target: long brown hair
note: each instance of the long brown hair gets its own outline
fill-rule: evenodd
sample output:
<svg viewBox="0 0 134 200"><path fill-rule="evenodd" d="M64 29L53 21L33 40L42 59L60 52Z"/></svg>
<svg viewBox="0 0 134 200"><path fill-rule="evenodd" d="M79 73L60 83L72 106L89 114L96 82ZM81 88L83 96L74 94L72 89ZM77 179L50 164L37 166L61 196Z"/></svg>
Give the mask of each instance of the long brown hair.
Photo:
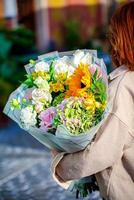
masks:
<svg viewBox="0 0 134 200"><path fill-rule="evenodd" d="M130 2L130 3L125 4L119 8L117 10L112 17L110 22L109 31L109 39L111 44L112 50L111 52L113 64L117 67L118 67L121 65L125 64L129 69L134 71L134 2Z"/></svg>

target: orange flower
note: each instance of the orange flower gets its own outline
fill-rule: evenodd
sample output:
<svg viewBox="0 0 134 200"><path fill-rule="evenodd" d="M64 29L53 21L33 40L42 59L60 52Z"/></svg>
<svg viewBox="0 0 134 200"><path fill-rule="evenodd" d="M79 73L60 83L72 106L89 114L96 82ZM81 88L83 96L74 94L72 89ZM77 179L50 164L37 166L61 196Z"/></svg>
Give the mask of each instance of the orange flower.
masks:
<svg viewBox="0 0 134 200"><path fill-rule="evenodd" d="M87 95L87 91L90 87L91 83L91 76L90 72L88 68L89 68L89 65L87 64L83 64L81 63L76 69L73 75L71 76L70 77L67 81L68 82L66 82L69 88L66 93L66 97L74 96L81 97L86 97Z"/></svg>

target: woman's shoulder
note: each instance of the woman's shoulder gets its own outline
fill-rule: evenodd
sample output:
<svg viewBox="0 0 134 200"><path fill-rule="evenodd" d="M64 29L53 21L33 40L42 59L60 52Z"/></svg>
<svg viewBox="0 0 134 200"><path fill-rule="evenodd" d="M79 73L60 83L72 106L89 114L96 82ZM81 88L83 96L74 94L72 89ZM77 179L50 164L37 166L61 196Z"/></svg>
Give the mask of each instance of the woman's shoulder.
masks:
<svg viewBox="0 0 134 200"><path fill-rule="evenodd" d="M111 92L114 91L115 93L114 97L113 98L113 103L111 112L118 116L121 121L126 124L131 132L134 132L133 130L134 130L134 94L134 71L129 71L129 70L125 72L123 72L125 73L121 76L117 78L118 79L113 82L116 82L112 85L111 86ZM118 82L117 86L115 88L115 83Z"/></svg>
<svg viewBox="0 0 134 200"><path fill-rule="evenodd" d="M128 89L128 87L133 89L134 92L134 86L133 88L134 82L134 71L129 71L131 70L127 71L127 72L124 77L122 81L123 86L126 88L127 87Z"/></svg>
<svg viewBox="0 0 134 200"><path fill-rule="evenodd" d="M130 70L126 71L122 77L119 78L121 79L117 82L119 82L116 90L116 98L115 96L116 102L114 102L122 105L122 103L128 103L130 107L131 106L134 106L134 71L128 71Z"/></svg>
<svg viewBox="0 0 134 200"><path fill-rule="evenodd" d="M132 97L133 97L134 91L134 86L133 88L134 80L134 71L130 71L126 66L122 66L118 68L112 72L109 76L110 83L109 86L109 94L110 96L112 92L112 95L115 100L116 99L115 103L118 103L119 96L125 95L124 96L123 100L122 97L120 100L124 101L124 97L125 99L131 96Z"/></svg>

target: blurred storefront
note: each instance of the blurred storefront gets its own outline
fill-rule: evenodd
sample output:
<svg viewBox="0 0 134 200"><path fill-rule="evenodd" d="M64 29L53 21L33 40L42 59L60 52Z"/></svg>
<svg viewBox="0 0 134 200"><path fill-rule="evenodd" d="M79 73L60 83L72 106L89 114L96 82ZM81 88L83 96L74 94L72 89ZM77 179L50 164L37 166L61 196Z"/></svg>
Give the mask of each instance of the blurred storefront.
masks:
<svg viewBox="0 0 134 200"><path fill-rule="evenodd" d="M6 24L6 26L12 28L16 27L17 23L17 7L16 0L1 0L0 3L0 21L2 24Z"/></svg>
<svg viewBox="0 0 134 200"><path fill-rule="evenodd" d="M122 3L128 1L126 0L67 0L9 0L0 0L0 21L3 22L5 18L5 24L9 27L14 27L18 24L22 24L36 33L37 45L40 50L45 49L51 45L54 45L55 42L57 46L60 50L66 43L66 35L67 31L77 31L81 37L82 43L86 42L92 35L96 29L101 28L105 29L106 25L107 25L110 18L118 3Z"/></svg>

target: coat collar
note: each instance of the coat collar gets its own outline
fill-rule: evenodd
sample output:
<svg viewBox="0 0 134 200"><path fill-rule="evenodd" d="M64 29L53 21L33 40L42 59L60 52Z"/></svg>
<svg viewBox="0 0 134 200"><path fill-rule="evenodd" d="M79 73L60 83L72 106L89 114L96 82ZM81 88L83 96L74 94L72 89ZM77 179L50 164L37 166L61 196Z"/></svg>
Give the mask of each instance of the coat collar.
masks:
<svg viewBox="0 0 134 200"><path fill-rule="evenodd" d="M110 73L108 77L109 77L110 80L114 80L113 79L118 77L119 76L124 72L130 71L129 70L125 65L121 65L121 66L117 68Z"/></svg>

